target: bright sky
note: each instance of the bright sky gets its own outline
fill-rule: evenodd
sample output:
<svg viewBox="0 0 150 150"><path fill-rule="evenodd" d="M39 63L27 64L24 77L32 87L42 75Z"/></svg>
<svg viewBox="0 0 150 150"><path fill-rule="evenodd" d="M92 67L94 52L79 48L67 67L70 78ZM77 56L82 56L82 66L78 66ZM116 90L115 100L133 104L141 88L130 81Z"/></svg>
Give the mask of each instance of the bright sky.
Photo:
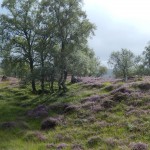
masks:
<svg viewBox="0 0 150 150"><path fill-rule="evenodd" d="M150 39L150 0L84 0L84 10L86 10L89 20L97 25L97 29L95 32L95 37L91 40L89 42L90 47L94 49L97 55L105 65L112 51L120 50L121 48L125 48L129 49L135 53L136 54L141 54Z"/></svg>

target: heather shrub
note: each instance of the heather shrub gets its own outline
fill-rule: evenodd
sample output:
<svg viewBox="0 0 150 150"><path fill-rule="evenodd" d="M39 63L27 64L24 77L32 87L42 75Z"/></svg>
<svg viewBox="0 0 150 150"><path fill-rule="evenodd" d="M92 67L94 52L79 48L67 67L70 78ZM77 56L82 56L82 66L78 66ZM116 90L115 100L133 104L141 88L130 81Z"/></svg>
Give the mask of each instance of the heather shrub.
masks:
<svg viewBox="0 0 150 150"><path fill-rule="evenodd" d="M52 143L48 144L47 143L46 148L49 149L55 148L55 145Z"/></svg>
<svg viewBox="0 0 150 150"><path fill-rule="evenodd" d="M150 90L150 83L142 83L137 86L142 90Z"/></svg>
<svg viewBox="0 0 150 150"><path fill-rule="evenodd" d="M128 99L129 97L130 99L130 95L126 93L125 93L117 92L119 93L115 93L113 96L113 100L117 102L120 102Z"/></svg>
<svg viewBox="0 0 150 150"><path fill-rule="evenodd" d="M37 106L37 107L33 109L28 111L27 114L29 117L36 118L43 118L48 116L48 110L47 106L43 105L41 105Z"/></svg>
<svg viewBox="0 0 150 150"><path fill-rule="evenodd" d="M140 88L138 89L145 91L150 90L150 83L148 82L142 82L140 83L135 83L131 86L133 87L136 88Z"/></svg>
<svg viewBox="0 0 150 150"><path fill-rule="evenodd" d="M50 129L54 129L59 123L58 119L54 118L48 118L44 120L41 124L41 129L44 130Z"/></svg>
<svg viewBox="0 0 150 150"><path fill-rule="evenodd" d="M136 99L136 100L129 101L128 104L133 106L136 107L142 106L144 103L144 101L140 99Z"/></svg>
<svg viewBox="0 0 150 150"><path fill-rule="evenodd" d="M130 144L131 150L148 150L148 145L144 143L140 142L138 143L132 143Z"/></svg>
<svg viewBox="0 0 150 150"><path fill-rule="evenodd" d="M136 132L140 131L140 128L134 125L135 124L127 123L126 126L128 131L132 132Z"/></svg>
<svg viewBox="0 0 150 150"><path fill-rule="evenodd" d="M99 101L101 97L98 95L93 95L87 98L82 99L81 102L81 103L90 102L98 102Z"/></svg>
<svg viewBox="0 0 150 150"><path fill-rule="evenodd" d="M69 105L71 106L66 107L64 111L66 113L70 113L77 112L79 109L80 108L76 105Z"/></svg>
<svg viewBox="0 0 150 150"><path fill-rule="evenodd" d="M107 99L108 100L104 100L102 104L103 107L107 109L108 108L112 108L114 105L114 101Z"/></svg>
<svg viewBox="0 0 150 150"><path fill-rule="evenodd" d="M112 91L114 88L114 86L113 85L109 85L105 87L104 90L106 90L108 92Z"/></svg>
<svg viewBox="0 0 150 150"><path fill-rule="evenodd" d="M113 138L109 138L105 139L105 144L106 142L107 146L112 148L116 146L117 146L117 140Z"/></svg>
<svg viewBox="0 0 150 150"><path fill-rule="evenodd" d="M57 134L55 137L56 141L61 142L71 142L72 140L72 136L68 134L62 135L64 134Z"/></svg>
<svg viewBox="0 0 150 150"><path fill-rule="evenodd" d="M17 127L17 123L15 122L4 122L0 124L0 128L3 129L7 129L16 128Z"/></svg>
<svg viewBox="0 0 150 150"><path fill-rule="evenodd" d="M38 131L34 132L29 132L25 134L24 139L24 140L29 141L38 141L36 140L41 141L46 141L47 139L47 137L45 135Z"/></svg>
<svg viewBox="0 0 150 150"><path fill-rule="evenodd" d="M68 103L53 103L55 104L50 104L52 105L48 106L48 110L51 111L62 114L63 113L64 113L66 108L70 106L70 104Z"/></svg>
<svg viewBox="0 0 150 150"><path fill-rule="evenodd" d="M92 136L94 137L90 137L88 140L88 142L87 142L89 147L93 147L98 145L98 144L102 142L102 139L98 136Z"/></svg>
<svg viewBox="0 0 150 150"><path fill-rule="evenodd" d="M72 150L84 150L82 146L83 145L77 144L73 144L72 146Z"/></svg>
<svg viewBox="0 0 150 150"><path fill-rule="evenodd" d="M65 148L69 145L65 143L61 143L57 146L57 150L65 149Z"/></svg>

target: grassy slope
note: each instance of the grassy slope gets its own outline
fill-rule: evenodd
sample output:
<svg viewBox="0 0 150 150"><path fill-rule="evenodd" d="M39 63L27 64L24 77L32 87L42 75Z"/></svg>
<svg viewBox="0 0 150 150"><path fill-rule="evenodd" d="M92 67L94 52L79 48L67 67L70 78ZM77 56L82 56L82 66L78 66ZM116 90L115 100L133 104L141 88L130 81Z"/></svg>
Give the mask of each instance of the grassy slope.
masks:
<svg viewBox="0 0 150 150"><path fill-rule="evenodd" d="M90 106L85 109L81 108L76 112L67 114L60 114L65 116L65 124L57 126L55 130L43 131L40 130L40 127L42 119L33 119L29 118L26 114L27 110L29 110L41 104L50 105L54 103L59 102L71 103L77 106L81 106L80 101L85 98L94 95L98 95L109 94L111 90L104 88L109 86L113 83L103 83L102 88L98 87L92 87L85 86L80 84L68 85L68 92L61 97L57 92L52 95L33 95L28 88L24 89L16 88L12 88L8 87L9 83L7 82L5 83L0 83L0 123L11 121L22 122L20 123L26 124L27 128L19 127L10 129L6 129L0 128L0 150L42 150L47 149L48 144L52 144L55 146L48 149L56 149L60 144L65 143L67 146L63 149L70 150L74 147L81 147L82 149L99 150L122 150L120 149L126 150L130 149L130 143L137 142L150 143L150 118L148 110L150 109L149 101L149 97L147 95L142 97L141 99L128 99L117 103L111 108L106 108L101 111L92 111ZM46 140L42 140L38 138L35 134L38 130L42 136L46 137ZM55 116L61 115L56 111L49 111L49 116ZM130 109L135 110L135 112L126 114ZM117 83L117 86L124 84L122 83ZM133 107L132 105L136 103L137 101L137 105ZM132 86L130 90L135 90Z"/></svg>

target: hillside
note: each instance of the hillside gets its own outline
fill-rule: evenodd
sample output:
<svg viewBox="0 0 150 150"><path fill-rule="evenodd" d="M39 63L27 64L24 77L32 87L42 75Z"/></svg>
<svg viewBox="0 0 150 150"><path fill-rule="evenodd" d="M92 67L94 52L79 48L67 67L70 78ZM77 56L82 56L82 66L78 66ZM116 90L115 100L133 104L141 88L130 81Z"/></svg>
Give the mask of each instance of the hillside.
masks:
<svg viewBox="0 0 150 150"><path fill-rule="evenodd" d="M120 80L106 80L99 78L82 78L82 83L74 84L67 83L68 90L65 94L55 90L55 93L51 94L37 95L32 94L30 87L19 87L18 80L10 77L9 81L1 82L0 83L0 150L62 150L60 149L69 150L142 150L146 150L150 149L150 95L150 77L144 77L142 78L134 78L125 83Z"/></svg>

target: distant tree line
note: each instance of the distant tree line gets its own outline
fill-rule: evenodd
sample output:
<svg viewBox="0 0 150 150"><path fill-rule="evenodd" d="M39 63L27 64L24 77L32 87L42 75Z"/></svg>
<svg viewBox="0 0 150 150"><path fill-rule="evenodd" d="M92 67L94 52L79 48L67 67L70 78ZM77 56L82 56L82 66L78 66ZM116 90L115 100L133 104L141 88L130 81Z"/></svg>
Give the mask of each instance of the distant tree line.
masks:
<svg viewBox="0 0 150 150"><path fill-rule="evenodd" d="M31 83L33 92L36 92L36 82L40 80L41 89L44 93L45 87L45 81L49 82L51 91L53 90L54 81L57 81L59 89L66 90L66 84L67 73L80 76L86 76L84 75L93 76L91 75L100 76L106 72L106 67L101 66L99 59L95 57L93 50L88 47L87 42L90 36L94 35L95 25L91 23L88 19L86 13L82 9L82 0L20 0L4 0L1 7L7 10L7 14L0 14L0 38L1 42L0 47L0 55L2 59L1 66L5 74L5 75L18 77L22 79L28 79Z"/></svg>
<svg viewBox="0 0 150 150"><path fill-rule="evenodd" d="M108 63L109 64L113 67L113 72L116 77L120 77L127 81L129 77L137 75L140 76L146 75L150 75L150 43L148 43L148 44L143 52L140 56L135 56L132 51L131 51L127 49L122 49L119 51L115 51L111 53Z"/></svg>

